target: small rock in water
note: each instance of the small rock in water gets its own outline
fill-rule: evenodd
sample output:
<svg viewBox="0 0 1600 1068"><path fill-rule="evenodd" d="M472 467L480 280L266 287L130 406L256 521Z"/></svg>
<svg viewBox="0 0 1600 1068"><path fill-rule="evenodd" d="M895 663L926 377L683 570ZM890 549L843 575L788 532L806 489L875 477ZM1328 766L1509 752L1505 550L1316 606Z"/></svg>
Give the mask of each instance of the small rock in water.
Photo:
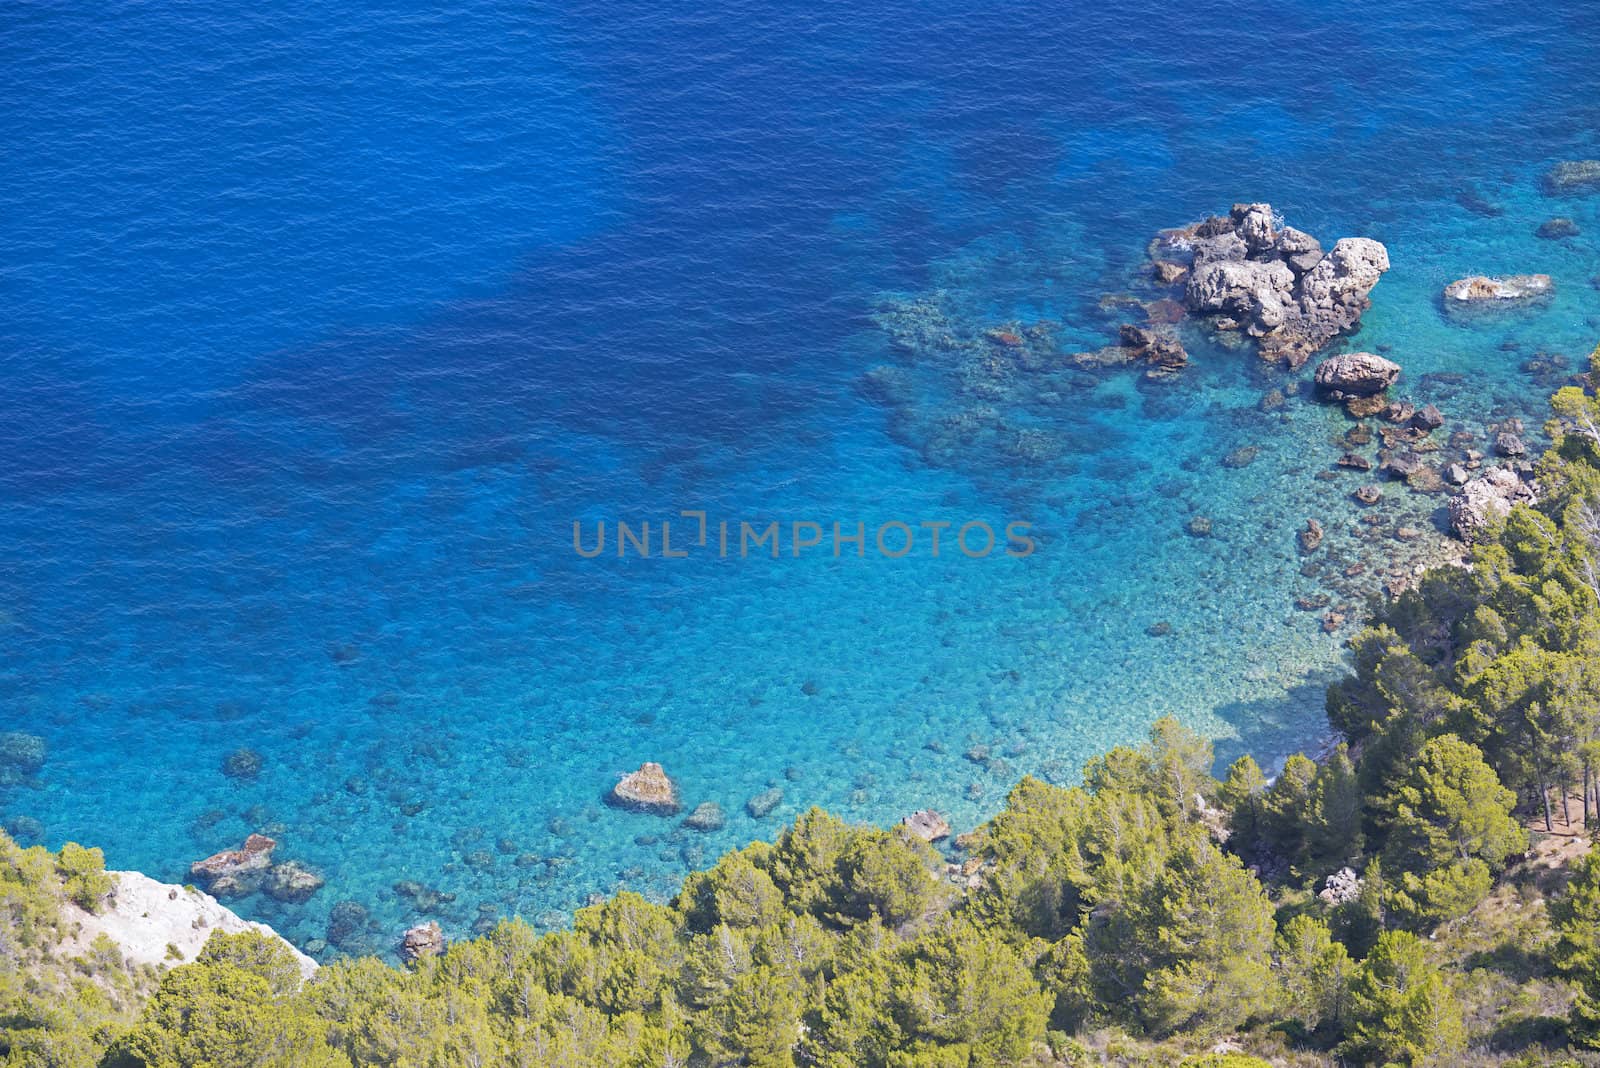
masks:
<svg viewBox="0 0 1600 1068"><path fill-rule="evenodd" d="M1423 493L1435 493L1442 492L1445 488L1445 483L1438 469L1430 465L1422 464L1406 476L1405 480L1408 488L1414 492Z"/></svg>
<svg viewBox="0 0 1600 1068"><path fill-rule="evenodd" d="M1463 485L1470 479L1470 473L1461 463L1451 463L1444 468L1442 473L1445 481L1452 485Z"/></svg>
<svg viewBox="0 0 1600 1068"><path fill-rule="evenodd" d="M1542 239L1553 240L1567 239L1579 236L1580 230L1575 221L1568 217L1556 217L1548 220L1539 226L1535 235Z"/></svg>
<svg viewBox="0 0 1600 1068"><path fill-rule="evenodd" d="M1442 426L1444 422L1444 417L1438 408L1432 404L1428 404L1414 413L1410 419L1410 425L1414 428L1425 431L1430 432Z"/></svg>
<svg viewBox="0 0 1600 1068"><path fill-rule="evenodd" d="M1423 536L1423 532L1416 528L1408 526L1402 526L1396 530L1395 535L1396 539L1405 542L1413 542L1418 540Z"/></svg>
<svg viewBox="0 0 1600 1068"><path fill-rule="evenodd" d="M1458 306L1512 305L1548 297L1554 290L1554 280L1547 274L1527 274L1491 277L1473 276L1455 281L1444 288L1445 307Z"/></svg>
<svg viewBox="0 0 1600 1068"><path fill-rule="evenodd" d="M1322 629L1324 633L1332 634L1338 630L1345 622L1345 617L1342 613L1335 611L1331 611L1322 618Z"/></svg>
<svg viewBox="0 0 1600 1068"><path fill-rule="evenodd" d="M1272 411L1282 408L1286 402L1285 394L1279 389L1275 388L1264 394L1258 403L1258 409L1264 412Z"/></svg>
<svg viewBox="0 0 1600 1068"><path fill-rule="evenodd" d="M726 823L726 817L720 805L714 801L706 801L698 805L684 821L684 827L701 832L708 832L722 830Z"/></svg>
<svg viewBox="0 0 1600 1068"><path fill-rule="evenodd" d="M1195 516L1187 523L1186 528L1189 534L1196 537L1209 537L1212 533L1212 520L1205 516Z"/></svg>
<svg viewBox="0 0 1600 1068"><path fill-rule="evenodd" d="M1170 636L1173 632L1173 627L1170 622L1162 621L1151 625L1146 630L1147 635L1153 637L1161 637Z"/></svg>
<svg viewBox="0 0 1600 1068"><path fill-rule="evenodd" d="M801 687L801 692L807 696L815 696L819 691L819 687L815 680L806 680Z"/></svg>
<svg viewBox="0 0 1600 1068"><path fill-rule="evenodd" d="M1301 611L1316 611L1327 607L1332 600L1325 592L1313 595L1297 597L1294 602L1295 608Z"/></svg>
<svg viewBox="0 0 1600 1068"><path fill-rule="evenodd" d="M1372 439L1372 432L1370 426L1364 423L1357 423L1346 431L1344 437L1346 442L1352 446L1364 446L1370 443Z"/></svg>
<svg viewBox="0 0 1600 1068"><path fill-rule="evenodd" d="M408 929L401 939L401 955L408 961L414 961L443 954L445 947L445 938L439 924L433 920Z"/></svg>
<svg viewBox="0 0 1600 1068"><path fill-rule="evenodd" d="M1405 480L1422 465L1420 459L1412 453L1399 453L1385 458L1378 468L1379 473L1395 480Z"/></svg>
<svg viewBox="0 0 1600 1068"><path fill-rule="evenodd" d="M1415 408L1410 402L1402 401L1395 401L1389 403L1380 414L1381 418L1390 423L1404 423L1410 420L1415 412Z"/></svg>
<svg viewBox="0 0 1600 1068"><path fill-rule="evenodd" d="M1188 274L1188 269L1180 264L1165 260L1156 260L1152 266L1152 274L1156 281L1165 285L1174 285L1184 280Z"/></svg>
<svg viewBox="0 0 1600 1068"><path fill-rule="evenodd" d="M747 799L745 807L750 816L757 819L764 818L777 808L781 804L784 794L782 788L777 786L773 786Z"/></svg>
<svg viewBox="0 0 1600 1068"><path fill-rule="evenodd" d="M265 761L259 752L249 748L241 748L232 752L224 759L222 767L223 773L230 778L245 780L252 780L258 777Z"/></svg>
<svg viewBox="0 0 1600 1068"><path fill-rule="evenodd" d="M1368 418L1375 415L1384 409L1387 403L1380 394L1371 396L1353 396L1345 400L1344 404L1347 414L1353 418L1360 419Z"/></svg>
<svg viewBox="0 0 1600 1068"><path fill-rule="evenodd" d="M1337 462L1337 467L1361 471L1367 471L1371 469L1372 465L1371 461L1357 453L1351 452L1345 452Z"/></svg>
<svg viewBox="0 0 1600 1068"><path fill-rule="evenodd" d="M1600 192L1600 160L1576 160L1557 163L1542 178L1543 191L1548 195L1573 195Z"/></svg>
<svg viewBox="0 0 1600 1068"><path fill-rule="evenodd" d="M1504 431L1496 435L1494 442L1494 450L1497 455L1504 457L1518 457L1526 454L1527 448L1520 436L1510 431Z"/></svg>
<svg viewBox="0 0 1600 1068"><path fill-rule="evenodd" d="M639 769L624 776L613 789L609 797L612 802L624 808L661 815L671 815L679 810L678 790L659 763L645 762Z"/></svg>
<svg viewBox="0 0 1600 1068"><path fill-rule="evenodd" d="M1361 504L1369 506L1378 503L1382 496L1381 490L1377 485L1369 484L1360 487L1352 493L1352 497Z"/></svg>
<svg viewBox="0 0 1600 1068"><path fill-rule="evenodd" d="M916 812L904 818L901 824L913 835L929 843L948 837L951 832L951 827L944 817L936 811L924 809Z"/></svg>
<svg viewBox="0 0 1600 1068"><path fill-rule="evenodd" d="M1324 536L1324 530L1321 524L1315 518L1307 519L1306 526L1298 533L1298 543L1301 552L1308 554L1316 551L1322 543Z"/></svg>
<svg viewBox="0 0 1600 1068"><path fill-rule="evenodd" d="M307 900L323 887L325 881L322 876L299 861L291 860L274 865L271 869L266 886L266 893L275 900L288 903L301 903Z"/></svg>
<svg viewBox="0 0 1600 1068"><path fill-rule="evenodd" d="M1254 462L1260 451L1260 447L1253 445L1246 445L1235 449L1226 454L1221 462L1224 467L1232 469L1244 468Z"/></svg>

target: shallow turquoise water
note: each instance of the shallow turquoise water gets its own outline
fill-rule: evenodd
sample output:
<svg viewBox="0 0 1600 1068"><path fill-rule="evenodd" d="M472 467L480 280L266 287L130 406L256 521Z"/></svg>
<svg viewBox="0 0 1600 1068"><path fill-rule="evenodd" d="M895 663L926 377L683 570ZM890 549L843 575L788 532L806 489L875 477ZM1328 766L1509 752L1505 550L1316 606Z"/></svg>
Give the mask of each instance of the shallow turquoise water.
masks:
<svg viewBox="0 0 1600 1068"><path fill-rule="evenodd" d="M1004 397L998 415L1050 441L1042 460L988 444L932 455L860 381L870 367L908 364L878 320L896 301L923 299L963 330L1055 320L1067 350L1103 345L1119 322L1098 301L1127 289L1153 231L1258 198L1325 241L1357 233L1385 241L1393 261L1355 343L1403 363L1402 393L1441 405L1456 430L1520 415L1534 434L1559 374L1523 369L1543 349L1575 371L1600 335L1600 197L1547 199L1536 179L1555 159L1599 157L1600 81L1588 8L1402 5L1105 11L720 7L674 18L630 4L543 11L483 2L451 17L398 4L237 17L219 8L117 8L105 21L44 9L0 15L6 134L0 225L14 256L1 277L0 727L43 735L49 760L29 781L0 789L8 822L106 846L111 863L182 881L188 862L264 828L329 879L310 903L235 902L303 943L323 936L333 903L353 899L372 911L367 943L381 949L419 913L392 885L408 879L457 895L439 915L454 934L509 911L549 924L594 892L669 894L685 873L816 803L880 823L930 804L970 827L1027 771L1069 781L1085 758L1169 712L1218 739L1219 752L1278 757L1319 737L1322 685L1339 670L1339 641L1293 599L1324 592L1353 607L1396 552L1408 568L1433 551L1442 499L1389 488L1370 539L1346 496L1360 478L1319 481L1348 422L1298 398L1268 413L1257 402L1289 378L1196 336L1189 370L1159 386L1120 371L1079 380L1059 398ZM571 522L660 520L688 507L733 520L1032 522L1040 549L1028 558L575 559ZM1557 278L1556 299L1535 311L1464 323L1443 316L1437 292L1462 274L1538 270ZM690 805L714 799L729 818L714 834L603 805L616 776L650 758L666 764ZM1294 533L1313 515L1330 529L1322 573L1303 575ZM255 782L228 779L220 765L240 745L265 756ZM1576 220L1580 237L1547 242L1533 231L1556 213ZM762 821L743 802L775 783L785 801ZM917 413L948 404L937 377L920 376ZM1222 60L1246 40L1271 40L1246 65ZM1243 469L1219 461L1246 444L1261 450ZM1209 539L1184 533L1195 514L1214 519Z"/></svg>

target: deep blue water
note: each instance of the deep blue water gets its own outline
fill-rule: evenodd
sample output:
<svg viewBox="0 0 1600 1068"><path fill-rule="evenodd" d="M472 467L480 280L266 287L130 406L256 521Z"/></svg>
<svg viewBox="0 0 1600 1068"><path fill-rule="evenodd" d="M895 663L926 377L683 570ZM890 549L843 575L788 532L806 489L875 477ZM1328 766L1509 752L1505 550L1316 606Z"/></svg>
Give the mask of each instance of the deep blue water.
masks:
<svg viewBox="0 0 1600 1068"><path fill-rule="evenodd" d="M369 907L378 948L417 916L391 885L408 878L458 895L440 918L459 934L481 916L517 912L539 921L619 885L666 896L685 873L815 803L880 823L929 804L971 826L1027 771L1070 780L1084 758L1168 713L1267 760L1315 742L1340 640L1290 603L1328 578L1303 574L1293 534L1310 514L1329 523L1334 553L1376 571L1398 541L1360 542L1346 483L1318 482L1343 416L1299 400L1264 414L1258 398L1292 378L1199 338L1182 379L1156 388L1111 372L1059 402L997 400L999 419L1050 441L1044 459L1001 447L928 448L928 429L950 414L936 373L897 411L860 383L869 367L916 364L883 326L911 307L969 329L1054 320L1068 350L1104 345L1118 325L1099 300L1127 288L1154 231L1259 198L1319 237L1378 237L1392 254L1358 344L1391 346L1409 392L1473 431L1515 414L1537 429L1553 376L1527 364L1541 350L1574 371L1600 336L1600 197L1547 199L1536 177L1555 160L1600 157L1600 15L1591 4L1381 3L963 5L523 3L286 5L9 5L0 23L0 727L45 737L45 767L0 792L0 813L24 833L103 844L112 863L181 881L190 861L264 828L329 879L308 904L235 903L306 944L341 898ZM1029 558L578 559L571 523L672 518L683 508L734 520L1032 522L1040 549ZM1462 324L1440 314L1439 287L1467 273L1535 270L1557 278L1557 300L1532 314ZM729 822L709 835L600 804L617 775L650 758L665 763L690 805L717 800ZM1433 530L1441 498L1389 492L1384 522ZM227 778L222 758L244 745L265 757L255 782ZM1577 220L1579 238L1545 242L1532 231L1553 214ZM776 783L784 804L760 821L743 802ZM1237 471L1216 461L1241 444L1262 452ZM1199 513L1215 520L1211 539L1182 530Z"/></svg>

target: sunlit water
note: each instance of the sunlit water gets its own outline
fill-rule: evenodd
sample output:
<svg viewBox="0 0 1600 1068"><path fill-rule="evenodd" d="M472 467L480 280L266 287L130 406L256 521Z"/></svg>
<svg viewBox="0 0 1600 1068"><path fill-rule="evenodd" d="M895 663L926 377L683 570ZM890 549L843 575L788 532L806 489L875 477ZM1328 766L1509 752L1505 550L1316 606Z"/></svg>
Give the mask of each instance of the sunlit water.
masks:
<svg viewBox="0 0 1600 1068"><path fill-rule="evenodd" d="M1549 199L1536 179L1554 160L1600 157L1600 19L1591 5L1360 3L1052 5L1003 12L953 5L720 5L471 3L453 11L393 4L22 7L0 12L0 236L0 727L43 735L49 759L31 780L0 789L0 811L21 834L102 844L112 864L182 882L189 862L264 829L329 880L308 903L234 902L304 944L322 938L334 903L354 899L372 913L362 943L383 951L421 911L392 887L404 879L457 896L433 911L454 935L504 913L557 925L563 910L624 886L664 898L686 873L817 803L870 822L938 806L961 830L993 812L1023 772L1071 781L1084 758L1169 714L1265 761L1316 741L1343 637L1293 601L1323 594L1352 610L1395 553L1421 559L1437 544L1441 498L1389 487L1370 531L1346 497L1361 476L1323 480L1348 421L1302 396L1264 413L1261 395L1296 379L1193 334L1191 367L1162 385L1123 371L1077 379L1063 397L1006 399L999 414L1052 443L1042 459L987 447L932 453L861 379L871 367L916 364L880 325L898 302L922 299L964 330L1053 321L1067 350L1104 345L1123 319L1098 303L1133 286L1150 235L1245 200L1268 200L1302 230L1382 239L1393 260L1354 346L1385 349L1406 368L1399 392L1443 407L1453 431L1520 415L1536 445L1545 396L1600 338L1600 197ZM571 524L672 519L687 508L732 521L867 525L866 557L819 548L795 558L579 559ZM1032 523L1032 556L878 555L870 532L884 521ZM1441 314L1438 290L1465 273L1549 272L1559 293L1542 309L1461 323ZM620 773L660 760L692 805L719 802L727 826L709 833L602 804ZM1330 530L1311 575L1294 534L1312 516ZM243 746L263 755L254 781L224 776L223 758ZM1576 220L1579 237L1545 241L1533 231L1556 214ZM774 784L784 800L762 820L744 802ZM936 374L914 404L943 412ZM1565 367L1527 370L1542 350ZM1220 461L1253 444L1248 467Z"/></svg>

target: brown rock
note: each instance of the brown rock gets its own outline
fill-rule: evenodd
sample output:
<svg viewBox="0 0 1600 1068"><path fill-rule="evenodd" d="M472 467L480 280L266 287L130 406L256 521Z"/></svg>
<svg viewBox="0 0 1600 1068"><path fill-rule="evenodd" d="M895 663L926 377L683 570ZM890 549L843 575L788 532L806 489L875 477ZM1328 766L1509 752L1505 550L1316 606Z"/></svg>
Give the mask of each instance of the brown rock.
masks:
<svg viewBox="0 0 1600 1068"><path fill-rule="evenodd" d="M1165 285L1174 285L1184 280L1189 273L1187 268L1180 264L1165 260L1158 260L1153 263L1152 274L1156 281Z"/></svg>
<svg viewBox="0 0 1600 1068"><path fill-rule="evenodd" d="M1365 457L1353 452L1345 452L1337 462L1337 467L1360 471L1367 471L1371 469L1373 463Z"/></svg>
<svg viewBox="0 0 1600 1068"><path fill-rule="evenodd" d="M1361 504L1370 506L1378 503L1382 496L1381 489L1376 485L1369 484L1361 486L1353 492L1352 497Z"/></svg>
<svg viewBox="0 0 1600 1068"><path fill-rule="evenodd" d="M1196 537L1209 537L1212 533L1212 520L1205 516L1195 516L1188 521L1186 528L1189 534Z"/></svg>
<svg viewBox="0 0 1600 1068"><path fill-rule="evenodd" d="M409 928L402 937L401 952L405 960L412 962L442 954L446 946L446 940L438 923L433 920Z"/></svg>
<svg viewBox="0 0 1600 1068"><path fill-rule="evenodd" d="M636 771L625 775L612 790L610 798L613 803L627 809L661 815L672 815L680 809L677 786L668 777L659 763L646 762Z"/></svg>
<svg viewBox="0 0 1600 1068"><path fill-rule="evenodd" d="M1445 303L1447 307L1519 304L1549 296L1554 291L1554 281L1547 274L1527 274L1494 277L1473 276L1450 283L1444 290Z"/></svg>
<svg viewBox="0 0 1600 1068"><path fill-rule="evenodd" d="M1357 396L1346 399L1344 403L1346 411L1352 418L1361 419L1370 417L1377 414L1386 406L1386 402L1380 394L1373 396Z"/></svg>
<svg viewBox="0 0 1600 1068"><path fill-rule="evenodd" d="M1251 445L1245 445L1231 451L1224 456L1221 462L1223 467L1233 469L1243 468L1254 462L1260 451L1259 446Z"/></svg>
<svg viewBox="0 0 1600 1068"><path fill-rule="evenodd" d="M272 838L258 834L250 834L240 849L220 852L191 864L190 876L217 896L243 896L259 889L271 862L271 855L277 844Z"/></svg>
<svg viewBox="0 0 1600 1068"><path fill-rule="evenodd" d="M1316 551L1322 543L1324 536L1324 531L1322 526L1315 518L1307 520L1305 528L1298 533L1298 543L1301 552L1308 554Z"/></svg>

